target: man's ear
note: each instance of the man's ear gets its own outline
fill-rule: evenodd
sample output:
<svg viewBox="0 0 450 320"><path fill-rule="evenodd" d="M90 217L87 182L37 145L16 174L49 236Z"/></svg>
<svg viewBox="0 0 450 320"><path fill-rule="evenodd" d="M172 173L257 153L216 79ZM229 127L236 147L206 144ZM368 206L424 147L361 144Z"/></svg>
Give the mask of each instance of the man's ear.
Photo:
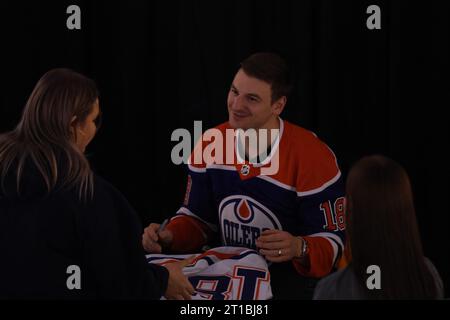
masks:
<svg viewBox="0 0 450 320"><path fill-rule="evenodd" d="M278 116L281 114L285 106L287 101L287 97L285 96L283 96L279 98L272 106L274 114Z"/></svg>

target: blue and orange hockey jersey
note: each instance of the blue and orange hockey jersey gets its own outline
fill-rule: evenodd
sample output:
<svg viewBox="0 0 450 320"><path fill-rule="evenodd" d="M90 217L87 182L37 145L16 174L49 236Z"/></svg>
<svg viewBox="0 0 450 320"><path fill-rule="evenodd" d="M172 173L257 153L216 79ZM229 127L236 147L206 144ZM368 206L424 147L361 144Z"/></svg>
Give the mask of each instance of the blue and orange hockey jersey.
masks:
<svg viewBox="0 0 450 320"><path fill-rule="evenodd" d="M215 232L219 234L222 244L226 246L240 246L256 249L255 241L265 229L277 229L286 231L295 236L302 236L307 240L309 247L309 267L302 266L295 258L292 263L300 274L312 277L322 277L329 273L341 256L344 247L345 211L344 189L340 171L334 153L314 133L280 119L280 130L267 159L260 164L239 161L235 152L232 164L221 161L203 161L197 164L190 160L186 195L183 204L167 226L174 234L173 249L177 251L197 250L206 243L210 235ZM267 167L276 155L278 163L278 171L272 174L262 174L262 168ZM228 122L216 127L228 139L237 139L225 133L230 128ZM197 146L207 147L209 142L203 142Z"/></svg>

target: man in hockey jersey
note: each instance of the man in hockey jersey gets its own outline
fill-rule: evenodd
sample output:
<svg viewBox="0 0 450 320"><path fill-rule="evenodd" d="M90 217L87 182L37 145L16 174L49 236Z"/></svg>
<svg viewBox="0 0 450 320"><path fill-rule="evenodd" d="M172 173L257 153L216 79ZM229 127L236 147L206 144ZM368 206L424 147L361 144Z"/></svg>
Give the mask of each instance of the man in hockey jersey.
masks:
<svg viewBox="0 0 450 320"><path fill-rule="evenodd" d="M162 231L159 224L153 223L146 228L143 235L143 245L147 252L158 253L162 251L183 253L197 252L216 236L220 237L221 245L255 248L271 263L272 281L283 278L284 286L294 284L292 278L302 279L323 277L332 271L343 250L344 244L343 232L345 228L344 213L344 193L341 175L333 152L314 133L283 120L279 117L286 104L290 86L286 64L279 56L269 53L256 53L243 61L231 85L228 97L229 121L216 127L236 148L232 163L224 162L219 159L204 159L200 162L192 161L195 149L189 163L188 183L183 205ZM275 134L267 135L268 149L252 160L245 141L239 141L239 135L226 135L227 130L276 129ZM262 173L276 159L278 169L268 174ZM275 298L282 296L282 290L273 285ZM209 143L202 140L195 148L205 148ZM243 143L245 152L239 150ZM230 150L224 147L224 154Z"/></svg>

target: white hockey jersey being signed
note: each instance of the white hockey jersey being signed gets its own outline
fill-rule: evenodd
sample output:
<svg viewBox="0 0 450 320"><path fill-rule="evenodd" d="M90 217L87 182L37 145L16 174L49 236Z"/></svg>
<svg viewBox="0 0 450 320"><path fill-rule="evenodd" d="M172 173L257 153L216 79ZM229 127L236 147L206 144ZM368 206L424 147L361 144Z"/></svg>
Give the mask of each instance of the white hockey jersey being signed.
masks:
<svg viewBox="0 0 450 320"><path fill-rule="evenodd" d="M183 269L184 274L188 277L196 292L191 298L195 300L266 300L272 298L272 292L270 282L270 275L266 260L254 250L241 247L217 247L209 250L197 255L193 263ZM193 255L174 255L150 254L146 256L148 262L161 265L185 259Z"/></svg>

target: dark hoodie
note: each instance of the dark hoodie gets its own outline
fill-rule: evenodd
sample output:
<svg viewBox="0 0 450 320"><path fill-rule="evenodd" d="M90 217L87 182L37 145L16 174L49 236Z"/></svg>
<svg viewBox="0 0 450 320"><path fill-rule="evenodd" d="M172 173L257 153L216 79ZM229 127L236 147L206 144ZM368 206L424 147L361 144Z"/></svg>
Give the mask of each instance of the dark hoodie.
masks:
<svg viewBox="0 0 450 320"><path fill-rule="evenodd" d="M0 188L0 298L5 299L82 299L105 298L132 299L159 299L166 290L168 279L168 272L166 268L147 264L145 258L141 243L142 228L137 215L122 194L106 181L97 176L94 177L94 198L84 203L78 199L77 189L54 191L47 195L44 182L34 165L28 163L25 169L20 194L16 192L15 170L11 170L5 181L4 188ZM69 266L78 266L80 271L81 289L69 289L66 283L73 284L76 273Z"/></svg>

